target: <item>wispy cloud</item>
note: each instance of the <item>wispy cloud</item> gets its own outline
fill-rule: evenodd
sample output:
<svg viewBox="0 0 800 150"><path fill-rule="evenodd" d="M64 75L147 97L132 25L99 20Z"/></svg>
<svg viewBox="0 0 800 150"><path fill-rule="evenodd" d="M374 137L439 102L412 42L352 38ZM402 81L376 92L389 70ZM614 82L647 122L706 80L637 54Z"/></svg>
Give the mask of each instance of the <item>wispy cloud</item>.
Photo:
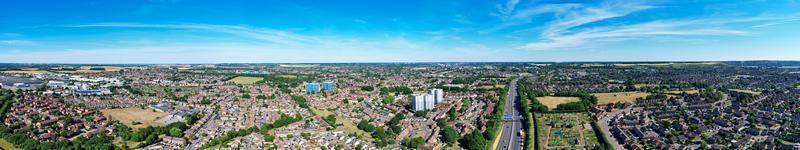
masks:
<svg viewBox="0 0 800 150"><path fill-rule="evenodd" d="M523 44L517 48L528 50L555 50L587 47L607 43L659 37L672 37L676 36L687 37L692 36L696 37L709 36L742 36L752 33L744 29L728 27L729 25L736 24L772 21L782 18L761 16L736 18L730 17L718 17L683 19L656 19L630 22L604 23L599 22L609 21L613 19L625 17L637 12L660 7L651 4L634 2L618 1L608 1L595 6L588 6L584 4L574 4L568 7L563 6L559 7L534 8L529 11L521 11L514 15L521 19L529 18L533 15L544 13L552 13L555 19L548 22L536 36L537 40ZM790 22L791 21L783 21L753 26L754 27L761 27Z"/></svg>
<svg viewBox="0 0 800 150"><path fill-rule="evenodd" d="M791 19L787 19L773 22L771 22L766 23L750 26L754 28L759 28L771 26L784 24L791 23L795 22L800 21L800 18L795 18Z"/></svg>
<svg viewBox="0 0 800 150"><path fill-rule="evenodd" d="M0 40L0 45L31 45L35 43L33 41L23 40Z"/></svg>
<svg viewBox="0 0 800 150"><path fill-rule="evenodd" d="M362 19L354 19L353 22L364 24L368 24L368 22Z"/></svg>
<svg viewBox="0 0 800 150"><path fill-rule="evenodd" d="M658 21L622 26L615 26L595 27L590 29L574 31L570 31L569 33L559 32L548 35L543 35L543 40L526 44L519 48L530 50L555 50L567 48L576 48L603 42L615 42L661 36L700 36L749 35L748 31L719 28L707 28L700 25L707 22L700 20L673 20L671 21Z"/></svg>
<svg viewBox="0 0 800 150"><path fill-rule="evenodd" d="M67 27L109 27L132 28L154 28L173 29L196 30L201 30L211 32L218 32L230 34L238 36L251 38L277 44L292 45L319 44L321 40L315 37L301 35L282 30L278 30L261 28L250 27L246 26L228 25L197 24L152 24L130 23L96 23L94 24L73 25Z"/></svg>
<svg viewBox="0 0 800 150"><path fill-rule="evenodd" d="M516 6L519 2L519 0L509 0L504 4L500 4L496 5L497 11L499 13L505 15L509 14L513 12Z"/></svg>

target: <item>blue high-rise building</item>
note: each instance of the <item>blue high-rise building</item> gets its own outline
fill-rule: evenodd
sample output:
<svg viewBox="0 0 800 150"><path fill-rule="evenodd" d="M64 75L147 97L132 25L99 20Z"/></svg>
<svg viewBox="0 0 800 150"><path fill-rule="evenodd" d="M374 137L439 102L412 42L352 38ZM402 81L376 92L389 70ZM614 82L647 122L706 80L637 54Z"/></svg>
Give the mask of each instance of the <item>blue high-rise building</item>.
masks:
<svg viewBox="0 0 800 150"><path fill-rule="evenodd" d="M305 88L306 88L306 92L309 93L316 93L320 92L320 84L318 83L306 83Z"/></svg>
<svg viewBox="0 0 800 150"><path fill-rule="evenodd" d="M323 85L323 90L327 92L332 92L334 89L334 83L332 82L324 82Z"/></svg>

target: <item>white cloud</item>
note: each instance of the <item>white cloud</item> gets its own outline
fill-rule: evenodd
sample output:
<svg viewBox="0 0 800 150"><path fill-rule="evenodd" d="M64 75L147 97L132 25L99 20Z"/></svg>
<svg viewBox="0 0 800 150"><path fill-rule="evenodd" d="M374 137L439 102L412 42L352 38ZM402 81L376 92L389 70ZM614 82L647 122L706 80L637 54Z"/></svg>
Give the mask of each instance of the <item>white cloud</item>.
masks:
<svg viewBox="0 0 800 150"><path fill-rule="evenodd" d="M571 7L557 11L543 11L552 12L555 19L549 22L537 36L537 41L525 43L518 47L519 49L532 50L553 50L594 47L603 44L630 40L645 39L660 37L689 37L718 36L741 36L750 35L750 31L740 28L730 27L734 25L779 20L785 20L785 17L756 16L752 17L723 17L658 20L660 19L638 22L597 23L617 18L624 17L636 12L654 8L657 6L641 3L617 1L609 1L596 6L587 6L583 5ZM752 26L757 27L768 26L787 22L774 22L774 23ZM527 14L518 14L522 18L532 16Z"/></svg>
<svg viewBox="0 0 800 150"><path fill-rule="evenodd" d="M788 19L772 22L765 23L751 26L751 27L755 28L759 28L771 26L784 24L791 23L798 21L800 21L800 18L797 18L793 19Z"/></svg>
<svg viewBox="0 0 800 150"><path fill-rule="evenodd" d="M513 12L516 6L519 2L519 0L508 0L505 4L501 5L499 4L495 7L497 7L498 14L499 13L504 15L509 14Z"/></svg>
<svg viewBox="0 0 800 150"><path fill-rule="evenodd" d="M26 40L0 40L0 45L30 45L34 44L34 42Z"/></svg>
<svg viewBox="0 0 800 150"><path fill-rule="evenodd" d="M720 28L710 28L702 26L702 21L678 20L672 21L658 21L622 26L617 26L595 27L587 30L571 31L568 33L559 33L544 37L542 41L529 43L522 46L519 48L531 50L548 50L570 48L576 48L603 42L615 42L661 36L712 36L735 35L740 36L750 34L746 31Z"/></svg>

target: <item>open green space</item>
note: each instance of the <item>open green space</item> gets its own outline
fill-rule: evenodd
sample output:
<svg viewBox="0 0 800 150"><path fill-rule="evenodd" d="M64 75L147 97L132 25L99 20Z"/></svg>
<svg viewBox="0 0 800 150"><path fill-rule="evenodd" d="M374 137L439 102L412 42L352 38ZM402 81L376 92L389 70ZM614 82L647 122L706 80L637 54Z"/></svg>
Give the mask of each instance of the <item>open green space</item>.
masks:
<svg viewBox="0 0 800 150"><path fill-rule="evenodd" d="M239 76L232 79L228 80L228 82L232 82L236 84L253 84L259 81L263 80L263 78L257 77L251 77Z"/></svg>
<svg viewBox="0 0 800 150"><path fill-rule="evenodd" d="M596 135L591 126L591 118L584 113L537 113L536 118L538 123L537 126L539 141L539 149L590 149L600 145Z"/></svg>

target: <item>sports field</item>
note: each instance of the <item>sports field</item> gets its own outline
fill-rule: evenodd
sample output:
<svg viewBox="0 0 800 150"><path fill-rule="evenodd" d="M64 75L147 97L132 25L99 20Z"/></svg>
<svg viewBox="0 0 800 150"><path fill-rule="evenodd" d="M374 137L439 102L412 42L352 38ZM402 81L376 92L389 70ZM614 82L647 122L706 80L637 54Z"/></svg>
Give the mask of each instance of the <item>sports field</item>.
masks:
<svg viewBox="0 0 800 150"><path fill-rule="evenodd" d="M584 113L537 113L536 117L538 125L537 127L540 144L540 149L588 149L600 144L597 137L590 125L591 121L589 117Z"/></svg>
<svg viewBox="0 0 800 150"><path fill-rule="evenodd" d="M121 109L104 109L100 110L105 116L109 117L114 120L117 120L126 125L130 127L135 129L142 128L149 126L163 126L164 124L157 121L158 120L169 115L169 113L163 112L159 112L149 108L142 109L140 108L123 108ZM138 123L134 125L134 122L138 122Z"/></svg>
<svg viewBox="0 0 800 150"><path fill-rule="evenodd" d="M541 103L545 105L550 109L554 109L560 104L572 102L576 102L580 101L580 98L576 97L562 97L550 96L546 96L544 97L537 97L537 100Z"/></svg>
<svg viewBox="0 0 800 150"><path fill-rule="evenodd" d="M228 82L232 82L238 84L253 84L259 81L263 80L263 78L257 77L246 77L240 76L232 79L228 80Z"/></svg>
<svg viewBox="0 0 800 150"><path fill-rule="evenodd" d="M633 102L637 99L635 98L645 97L649 95L650 95L650 93L640 92L616 92L612 93L593 93L592 95L596 96L598 99L598 105L613 103L620 102Z"/></svg>

